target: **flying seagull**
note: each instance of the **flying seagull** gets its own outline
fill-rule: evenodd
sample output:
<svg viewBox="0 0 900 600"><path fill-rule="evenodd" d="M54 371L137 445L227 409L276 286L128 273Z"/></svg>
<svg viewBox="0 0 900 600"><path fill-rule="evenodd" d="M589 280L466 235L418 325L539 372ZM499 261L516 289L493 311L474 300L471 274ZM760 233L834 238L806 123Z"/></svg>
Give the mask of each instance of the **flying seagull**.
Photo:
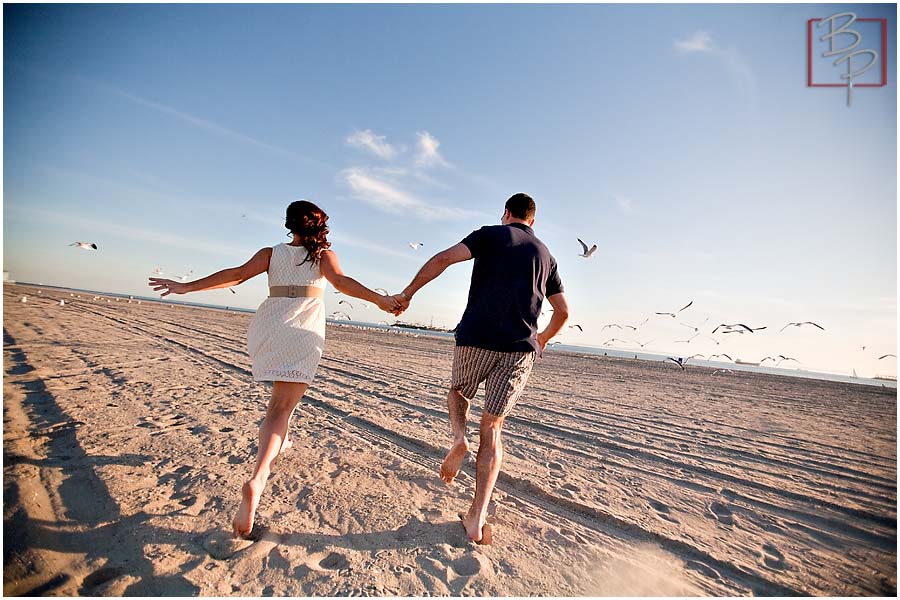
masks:
<svg viewBox="0 0 900 600"><path fill-rule="evenodd" d="M730 369L724 368L726 369L718 369L713 372L712 375L715 375L721 372L732 374L735 373Z"/></svg>
<svg viewBox="0 0 900 600"><path fill-rule="evenodd" d="M228 288L230 292L231 291L234 294L236 294L236 291L232 288Z"/></svg>
<svg viewBox="0 0 900 600"><path fill-rule="evenodd" d="M580 239L576 238L582 247L583 253L578 256L580 256L587 259L592 257L597 249L597 245L593 244L589 249L587 245Z"/></svg>
<svg viewBox="0 0 900 600"><path fill-rule="evenodd" d="M892 357L896 358L898 357L894 354L886 354L878 358L878 360L881 360L888 357Z"/></svg>
<svg viewBox="0 0 900 600"><path fill-rule="evenodd" d="M605 346L611 343L616 341L624 343L628 343L626 341L621 339L616 338L612 338L601 344Z"/></svg>
<svg viewBox="0 0 900 600"><path fill-rule="evenodd" d="M634 343L636 343L642 348L649 344L650 343L651 343L655 340L652 340L642 343L636 340L634 340Z"/></svg>
<svg viewBox="0 0 900 600"><path fill-rule="evenodd" d="M686 363L687 359L667 357L667 361L671 361L676 364L684 371L685 369L684 363Z"/></svg>
<svg viewBox="0 0 900 600"><path fill-rule="evenodd" d="M731 325L721 324L712 332L715 333L721 327L731 328L722 330L722 334L733 333L743 334L748 333L753 333L756 331L762 330L767 328L767 326L760 327L756 328L752 328L746 325L742 324L737 324Z"/></svg>
<svg viewBox="0 0 900 600"><path fill-rule="evenodd" d="M424 245L424 244L420 242L416 243L410 242L409 244L408 242L409 247L413 249L414 250L418 250L418 248Z"/></svg>
<svg viewBox="0 0 900 600"><path fill-rule="evenodd" d="M583 328L580 325L576 324L575 325L571 325L567 327L570 328L576 328L580 331L583 332Z"/></svg>
<svg viewBox="0 0 900 600"><path fill-rule="evenodd" d="M733 358L726 354L722 353L723 354L716 354L710 355L709 360L711 360L715 357L724 357L733 362L734 360Z"/></svg>
<svg viewBox="0 0 900 600"><path fill-rule="evenodd" d="M72 246L76 246L82 249L89 250L95 250L99 249L95 243L83 242L76 242L68 245Z"/></svg>
<svg viewBox="0 0 900 600"><path fill-rule="evenodd" d="M673 318L675 318L677 314L681 312L689 307L693 304L693 300L686 305L680 309L675 313L667 312L656 312L657 315L670 316Z"/></svg>
<svg viewBox="0 0 900 600"><path fill-rule="evenodd" d="M382 288L376 288L372 291L374 291L384 296L388 296L389 294L390 293L386 290Z"/></svg>
<svg viewBox="0 0 900 600"><path fill-rule="evenodd" d="M790 326L795 326L799 327L805 325L812 325L824 331L826 330L821 326L813 322L792 322L785 325L780 331L782 331Z"/></svg>
<svg viewBox="0 0 900 600"><path fill-rule="evenodd" d="M338 311L337 311L328 316L330 317L329 318L337 320L338 319L342 319L351 320L350 316L345 313Z"/></svg>
<svg viewBox="0 0 900 600"><path fill-rule="evenodd" d="M798 362L799 364L800 361L794 358L785 356L783 355L779 355L780 359L776 365L777 366L782 362L787 361L791 361Z"/></svg>
<svg viewBox="0 0 900 600"><path fill-rule="evenodd" d="M696 354L686 358L685 361L687 361L698 357L702 359L704 358L704 355L700 354Z"/></svg>
<svg viewBox="0 0 900 600"><path fill-rule="evenodd" d="M700 331L699 330L699 327L705 324L709 319L709 317L707 317L704 321L697 325L696 326L684 323L679 322L680 325L687 327L691 329L696 332Z"/></svg>
<svg viewBox="0 0 900 600"><path fill-rule="evenodd" d="M628 328L634 331L638 330L637 329L636 327L629 325L622 325L614 323L613 324L609 324L605 325L601 328L601 333L605 328L610 327L616 327L620 329Z"/></svg>
<svg viewBox="0 0 900 600"><path fill-rule="evenodd" d="M186 282L191 276L193 272L190 268L187 273L185 275L175 276L175 278L183 282Z"/></svg>
<svg viewBox="0 0 900 600"><path fill-rule="evenodd" d="M766 361L767 360L773 360L771 361L776 362L779 360L775 357L767 356L760 360L760 365Z"/></svg>
<svg viewBox="0 0 900 600"><path fill-rule="evenodd" d="M349 302L346 300L342 300L337 304L347 304L352 309L353 309L353 305Z"/></svg>
<svg viewBox="0 0 900 600"><path fill-rule="evenodd" d="M153 271L153 275L160 276L164 274L162 268L160 267L156 267Z"/></svg>

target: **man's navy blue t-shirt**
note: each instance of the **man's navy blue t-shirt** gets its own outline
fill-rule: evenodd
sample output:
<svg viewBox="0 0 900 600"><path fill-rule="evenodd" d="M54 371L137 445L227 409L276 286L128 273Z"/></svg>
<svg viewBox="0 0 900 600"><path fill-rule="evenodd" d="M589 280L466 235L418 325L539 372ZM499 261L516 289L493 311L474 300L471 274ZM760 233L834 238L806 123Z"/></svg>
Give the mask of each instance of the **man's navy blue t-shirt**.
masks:
<svg viewBox="0 0 900 600"><path fill-rule="evenodd" d="M471 346L504 352L537 351L539 347L536 339L537 323L543 299L564 291L556 263L546 247L535 235L532 229L524 224L514 223L508 225L486 226L471 233L461 242L467 246L474 259L467 306L456 331L456 345Z"/></svg>

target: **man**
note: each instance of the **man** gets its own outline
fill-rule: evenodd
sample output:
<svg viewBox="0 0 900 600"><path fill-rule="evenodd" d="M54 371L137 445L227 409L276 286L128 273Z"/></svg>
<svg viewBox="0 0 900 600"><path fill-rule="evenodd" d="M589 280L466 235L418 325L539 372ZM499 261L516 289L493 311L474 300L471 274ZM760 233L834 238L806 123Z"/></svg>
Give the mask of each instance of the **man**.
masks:
<svg viewBox="0 0 900 600"><path fill-rule="evenodd" d="M429 259L402 293L395 296L405 310L416 292L452 264L475 258L467 305L457 329L448 406L454 441L440 469L441 479L449 484L457 475L469 449L466 434L470 401L475 395L481 382L485 382L485 401L480 427L480 441L476 459L476 488L474 501L462 521L468 537L478 543L490 544L490 525L486 524L487 507L500 469L502 457L501 430L504 421L524 389L537 352L542 352L549 340L560 331L568 317L568 309L555 260L532 230L536 208L532 197L520 193L508 198L500 226L486 226L473 232L459 243ZM549 301L554 311L548 326L538 334L537 323L544 297Z"/></svg>

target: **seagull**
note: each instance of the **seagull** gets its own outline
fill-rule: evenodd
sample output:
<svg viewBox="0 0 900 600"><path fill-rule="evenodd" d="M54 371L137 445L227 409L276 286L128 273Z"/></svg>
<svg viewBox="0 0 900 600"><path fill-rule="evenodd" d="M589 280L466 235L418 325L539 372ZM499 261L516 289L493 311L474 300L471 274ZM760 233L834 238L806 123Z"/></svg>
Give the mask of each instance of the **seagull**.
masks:
<svg viewBox="0 0 900 600"><path fill-rule="evenodd" d="M650 343L651 343L655 340L652 340L642 343L636 340L634 340L634 343L636 343L642 348L649 344Z"/></svg>
<svg viewBox="0 0 900 600"><path fill-rule="evenodd" d="M709 317L708 316L705 320L696 326L691 325L684 323L679 322L680 325L693 329L693 331L697 332L699 331L699 327L705 324L709 319Z"/></svg>
<svg viewBox="0 0 900 600"><path fill-rule="evenodd" d="M353 307L351 303L346 300L342 300L337 304L347 304L352 310L353 308Z"/></svg>
<svg viewBox="0 0 900 600"><path fill-rule="evenodd" d="M576 328L580 331L583 332L583 328L580 325L576 324L575 325L571 325L567 327L570 328Z"/></svg>
<svg viewBox="0 0 900 600"><path fill-rule="evenodd" d="M563 342L555 341L547 344L547 346L552 346L561 344Z"/></svg>
<svg viewBox="0 0 900 600"><path fill-rule="evenodd" d="M689 343L694 339L700 335L699 333L695 333L695 334L686 340L675 340L675 343Z"/></svg>
<svg viewBox="0 0 900 600"><path fill-rule="evenodd" d="M730 369L726 369L728 368L724 369L718 369L713 372L712 375L716 375L717 373L724 372L731 374L735 373Z"/></svg>
<svg viewBox="0 0 900 600"><path fill-rule="evenodd" d="M183 282L185 282L189 279L193 272L192 270L188 270L188 272L184 275L179 276L175 276L175 278Z"/></svg>
<svg viewBox="0 0 900 600"><path fill-rule="evenodd" d="M724 357L733 362L734 359L728 355L723 353L724 354L716 354L710 355L709 360L711 360L715 357Z"/></svg>
<svg viewBox="0 0 900 600"><path fill-rule="evenodd" d="M777 362L778 360L777 358L769 356L767 356L760 360L760 365L766 361L767 360L772 360L773 362Z"/></svg>
<svg viewBox="0 0 900 600"><path fill-rule="evenodd" d="M587 259L592 257L592 255L597 251L597 245L593 244L589 249L587 245L580 239L576 238L578 242L579 242L583 249L583 253L577 256L579 256Z"/></svg>
<svg viewBox="0 0 900 600"><path fill-rule="evenodd" d="M337 311L328 316L330 317L328 318L335 319L342 319L351 320L350 316L345 313L338 311Z"/></svg>
<svg viewBox="0 0 900 600"><path fill-rule="evenodd" d="M704 355L700 354L696 354L686 358L685 361L687 361L691 359L699 357L699 358L703 359L704 357Z"/></svg>
<svg viewBox="0 0 900 600"><path fill-rule="evenodd" d="M892 357L896 358L898 357L894 354L886 354L878 358L878 360L881 360L888 357Z"/></svg>
<svg viewBox="0 0 900 600"><path fill-rule="evenodd" d="M788 361L801 362L796 359L782 355L778 355L780 359L776 365L777 367L781 362Z"/></svg>
<svg viewBox="0 0 900 600"><path fill-rule="evenodd" d="M159 276L164 274L162 268L160 267L156 267L153 271L153 275L155 275Z"/></svg>
<svg viewBox="0 0 900 600"><path fill-rule="evenodd" d="M231 291L234 294L236 294L236 291L232 288L228 288L230 292Z"/></svg>
<svg viewBox="0 0 900 600"><path fill-rule="evenodd" d="M614 324L608 324L604 326L601 329L601 333L605 328L610 327L616 327L620 329L628 328L634 331L638 330L637 329L636 327L629 325L623 325L612 323Z"/></svg>
<svg viewBox="0 0 900 600"><path fill-rule="evenodd" d="M425 244L421 243L422 242L416 243L411 242L407 244L410 245L408 246L414 250L419 250L417 249Z"/></svg>
<svg viewBox="0 0 900 600"><path fill-rule="evenodd" d="M685 369L684 363L687 362L687 359L677 358L667 357L667 360L670 361L674 362L676 364L684 371Z"/></svg>
<svg viewBox="0 0 900 600"><path fill-rule="evenodd" d="M693 304L693 300L686 305L680 309L675 313L667 312L656 312L655 314L659 315L670 316L673 318L675 318L677 314L681 312L689 307Z"/></svg>
<svg viewBox="0 0 900 600"><path fill-rule="evenodd" d="M826 330L821 326L813 322L792 322L785 325L780 331L782 331L790 326L795 326L799 327L803 325L812 325L824 331Z"/></svg>
<svg viewBox="0 0 900 600"><path fill-rule="evenodd" d="M390 295L388 291L382 288L375 288L373 291L380 294L384 296L386 296Z"/></svg>
<svg viewBox="0 0 900 600"><path fill-rule="evenodd" d="M723 330L722 333L736 333L743 334L748 332L752 333L756 331L766 329L767 326L756 328L752 328L744 324L739 323L737 324L721 324L714 329L712 333L715 334L720 328L724 327L730 329Z"/></svg>
<svg viewBox="0 0 900 600"><path fill-rule="evenodd" d="M626 341L621 339L616 338L612 338L601 344L605 346L611 343L616 341L624 343L628 343Z"/></svg>
<svg viewBox="0 0 900 600"><path fill-rule="evenodd" d="M72 246L76 246L82 249L89 250L95 250L99 249L95 243L83 242L76 242L68 245Z"/></svg>

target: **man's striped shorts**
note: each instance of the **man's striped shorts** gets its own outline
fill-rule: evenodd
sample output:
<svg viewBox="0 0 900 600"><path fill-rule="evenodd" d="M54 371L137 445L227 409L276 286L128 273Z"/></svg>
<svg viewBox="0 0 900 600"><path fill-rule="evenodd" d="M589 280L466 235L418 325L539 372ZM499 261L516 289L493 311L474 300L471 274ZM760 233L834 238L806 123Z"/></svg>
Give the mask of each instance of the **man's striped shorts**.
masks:
<svg viewBox="0 0 900 600"><path fill-rule="evenodd" d="M454 350L451 389L457 390L467 399L471 400L476 394L481 383L485 381L485 398L484 411L495 416L505 416L509 414L525 387L535 361L535 352L503 352L468 346L456 346Z"/></svg>

